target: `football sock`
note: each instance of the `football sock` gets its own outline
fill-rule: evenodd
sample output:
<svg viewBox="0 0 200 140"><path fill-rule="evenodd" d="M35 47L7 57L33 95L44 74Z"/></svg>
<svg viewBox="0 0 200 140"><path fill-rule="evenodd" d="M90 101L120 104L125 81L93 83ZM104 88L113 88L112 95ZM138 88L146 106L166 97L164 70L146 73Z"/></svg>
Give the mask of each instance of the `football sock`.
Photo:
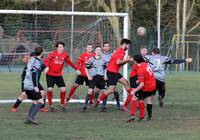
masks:
<svg viewBox="0 0 200 140"><path fill-rule="evenodd" d="M13 104L13 108L18 108L18 107L21 103L22 101L18 99L17 99L14 105Z"/></svg>
<svg viewBox="0 0 200 140"><path fill-rule="evenodd" d="M66 94L65 90L63 93L61 90L60 95L60 105L64 105Z"/></svg>
<svg viewBox="0 0 200 140"><path fill-rule="evenodd" d="M85 100L85 106L89 105L88 104L89 99L89 95L87 93Z"/></svg>
<svg viewBox="0 0 200 140"><path fill-rule="evenodd" d="M132 96L133 95L129 94L128 95L125 102L123 106L126 107L127 107L130 102L132 98Z"/></svg>
<svg viewBox="0 0 200 140"><path fill-rule="evenodd" d="M46 99L42 99L44 100L44 104L42 104L41 108L44 108L46 103Z"/></svg>
<svg viewBox="0 0 200 140"><path fill-rule="evenodd" d="M33 109L36 104L33 104L33 102L30 108L28 113L27 118L31 118L31 114L33 110Z"/></svg>
<svg viewBox="0 0 200 140"><path fill-rule="evenodd" d="M48 103L51 107L52 104L53 92L51 91L47 91Z"/></svg>
<svg viewBox="0 0 200 140"><path fill-rule="evenodd" d="M104 93L102 93L98 99L96 101L96 105L100 105L98 104L103 100L107 98L107 95Z"/></svg>
<svg viewBox="0 0 200 140"><path fill-rule="evenodd" d="M139 102L139 118L144 118L144 111L145 105L144 107L144 102L145 101L141 100Z"/></svg>
<svg viewBox="0 0 200 140"><path fill-rule="evenodd" d="M130 88L126 91L129 93L132 93L130 92L134 89Z"/></svg>
<svg viewBox="0 0 200 140"><path fill-rule="evenodd" d="M136 110L136 106L137 102L136 100L132 100L131 102L130 109L130 115L133 116L134 116Z"/></svg>
<svg viewBox="0 0 200 140"><path fill-rule="evenodd" d="M151 118L152 116L152 104L147 104L147 106L148 118Z"/></svg>
<svg viewBox="0 0 200 140"><path fill-rule="evenodd" d="M92 93L93 94L89 94L89 97L90 103L93 103L94 99L94 94Z"/></svg>
<svg viewBox="0 0 200 140"><path fill-rule="evenodd" d="M107 98L106 97L103 101L102 106L105 107L107 102Z"/></svg>
<svg viewBox="0 0 200 140"><path fill-rule="evenodd" d="M68 95L68 99L69 101L72 95L73 95L76 90L77 87L76 86L72 86Z"/></svg>
<svg viewBox="0 0 200 140"><path fill-rule="evenodd" d="M119 95L117 91L115 93L114 91L114 96L117 103L117 106L120 107Z"/></svg>
<svg viewBox="0 0 200 140"><path fill-rule="evenodd" d="M95 92L94 97L95 100L98 99L99 95L99 93L97 92Z"/></svg>
<svg viewBox="0 0 200 140"><path fill-rule="evenodd" d="M38 112L40 109L42 105L42 103L39 103L35 104L35 106L33 106L32 112L30 116L31 116L32 119L34 119L34 117Z"/></svg>

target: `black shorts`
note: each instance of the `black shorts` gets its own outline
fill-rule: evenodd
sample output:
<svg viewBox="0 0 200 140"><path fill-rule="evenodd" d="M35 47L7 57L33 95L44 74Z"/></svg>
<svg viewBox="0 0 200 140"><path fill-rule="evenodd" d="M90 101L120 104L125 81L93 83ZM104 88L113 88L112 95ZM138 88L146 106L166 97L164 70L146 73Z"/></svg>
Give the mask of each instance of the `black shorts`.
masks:
<svg viewBox="0 0 200 140"><path fill-rule="evenodd" d="M39 82L38 87L40 91L45 89L43 87ZM21 92L24 92L24 83L22 81L21 86Z"/></svg>
<svg viewBox="0 0 200 140"><path fill-rule="evenodd" d="M136 80L137 82L138 78L137 76L132 76L134 77L130 77L129 81L130 79L130 86L131 88L135 88L140 84L137 84Z"/></svg>
<svg viewBox="0 0 200 140"><path fill-rule="evenodd" d="M53 88L55 84L59 87L65 87L65 83L63 77L61 76L56 76L46 75L46 80L48 89L50 87L52 87Z"/></svg>
<svg viewBox="0 0 200 140"><path fill-rule="evenodd" d="M149 91L143 91L141 90L137 92L136 91L135 95L139 100L143 100L148 97L151 96L155 95L156 91L157 90Z"/></svg>
<svg viewBox="0 0 200 140"><path fill-rule="evenodd" d="M161 95L161 98L164 98L165 96L165 82L157 80L156 81L156 91L157 89L160 97Z"/></svg>
<svg viewBox="0 0 200 140"><path fill-rule="evenodd" d="M86 76L78 75L75 82L76 84L83 85L84 81L86 85L89 86L89 81L87 77Z"/></svg>
<svg viewBox="0 0 200 140"><path fill-rule="evenodd" d="M119 73L115 73L107 71L108 82L109 86L116 86L119 79L121 79L123 76Z"/></svg>
<svg viewBox="0 0 200 140"><path fill-rule="evenodd" d="M35 92L35 90L23 90L26 92L27 98L33 100L37 100L42 99L41 93L39 92Z"/></svg>
<svg viewBox="0 0 200 140"><path fill-rule="evenodd" d="M99 75L95 75L97 76L94 76L92 80L89 81L89 87L90 89L94 89L95 87L101 89L105 89L105 84L106 86L105 82L104 77Z"/></svg>

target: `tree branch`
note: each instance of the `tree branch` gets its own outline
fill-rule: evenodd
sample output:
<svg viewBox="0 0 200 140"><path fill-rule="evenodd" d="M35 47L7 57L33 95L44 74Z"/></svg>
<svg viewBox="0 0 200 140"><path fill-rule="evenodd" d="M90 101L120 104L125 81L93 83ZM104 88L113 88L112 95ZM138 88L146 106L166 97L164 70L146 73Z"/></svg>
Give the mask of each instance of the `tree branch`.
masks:
<svg viewBox="0 0 200 140"><path fill-rule="evenodd" d="M191 7L190 8L187 16L186 17L186 24L189 19L191 15L195 2L195 0L193 0L192 3Z"/></svg>
<svg viewBox="0 0 200 140"><path fill-rule="evenodd" d="M187 31L188 34L192 32L194 30L199 26L200 26L200 21L198 22L191 28Z"/></svg>
<svg viewBox="0 0 200 140"><path fill-rule="evenodd" d="M103 8L105 12L111 12L110 8L108 6L105 2L104 0L99 0L97 1L99 5Z"/></svg>

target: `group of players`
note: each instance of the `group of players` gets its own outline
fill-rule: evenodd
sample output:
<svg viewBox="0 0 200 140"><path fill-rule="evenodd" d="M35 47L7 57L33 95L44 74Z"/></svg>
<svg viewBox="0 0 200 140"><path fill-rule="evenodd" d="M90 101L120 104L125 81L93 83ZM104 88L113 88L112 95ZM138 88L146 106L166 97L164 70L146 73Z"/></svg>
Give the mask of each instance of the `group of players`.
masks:
<svg viewBox="0 0 200 140"><path fill-rule="evenodd" d="M16 113L17 108L24 98L30 99L33 101L28 113L25 123L28 124L38 124L35 120L35 116L39 110L45 112L49 110L45 108L45 100L47 96L51 112L55 111L52 101L53 94L53 90L55 83L60 89L60 108L64 111L66 110L65 105L73 95L78 87L84 83L88 86L88 92L85 99L85 103L82 109L83 111L87 110L88 103L93 104L96 109L102 100L103 104L101 110L106 112L106 101L108 96L113 93L117 103L117 108L120 109L119 95L116 88L118 82L122 84L126 90L128 95L126 100L122 107L122 111L127 111L128 104L130 103L130 113L131 117L126 121L129 122L135 120L135 112L138 107L139 109L139 120L143 120L145 107L144 101L147 97L147 113L148 115L147 120L151 120L152 116L152 111L153 97L158 89L159 95L158 93L159 104L162 108L163 104L162 100L165 95L164 64L178 64L193 61L189 58L185 59L173 59L160 55L160 50L157 48L153 49L152 54L147 56L147 48L141 48L141 54L137 54L132 57L128 55L125 59L126 52L130 47L131 41L127 39L122 39L119 47L112 53L110 51L110 46L109 42L105 42L102 48L97 45L93 54L93 45L89 43L86 47L86 51L79 56L76 65L72 63L68 55L64 50L65 44L62 42L57 42L55 46L56 50L51 53L42 61L43 49L40 47L35 48L34 54L30 58L22 74L22 92L12 107L11 111ZM62 75L62 70L65 63L69 65L77 72L77 77L67 96L66 98L66 89L65 82ZM134 61L130 75L130 82L120 74L120 67L131 61ZM39 82L40 76L42 71L44 71L48 88L46 94L43 88Z"/></svg>

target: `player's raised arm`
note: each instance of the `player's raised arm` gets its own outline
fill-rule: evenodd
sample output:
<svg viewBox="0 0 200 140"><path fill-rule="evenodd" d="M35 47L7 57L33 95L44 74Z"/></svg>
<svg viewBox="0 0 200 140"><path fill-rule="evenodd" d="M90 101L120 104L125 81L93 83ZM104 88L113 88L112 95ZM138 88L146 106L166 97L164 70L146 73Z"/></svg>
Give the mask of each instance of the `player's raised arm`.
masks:
<svg viewBox="0 0 200 140"><path fill-rule="evenodd" d="M170 57L166 58L165 62L162 63L165 64L179 64L188 62L188 63L192 62L192 58L181 59L177 59L169 58Z"/></svg>

